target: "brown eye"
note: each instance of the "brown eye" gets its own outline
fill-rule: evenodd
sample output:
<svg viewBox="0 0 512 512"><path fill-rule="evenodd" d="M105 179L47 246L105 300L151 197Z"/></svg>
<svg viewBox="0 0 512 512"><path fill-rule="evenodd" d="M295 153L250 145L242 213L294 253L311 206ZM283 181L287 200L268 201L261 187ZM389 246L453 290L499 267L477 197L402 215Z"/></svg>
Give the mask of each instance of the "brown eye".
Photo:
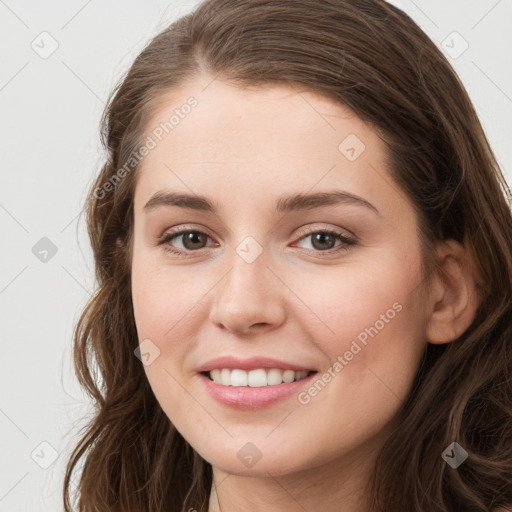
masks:
<svg viewBox="0 0 512 512"><path fill-rule="evenodd" d="M200 249L204 247L206 243L208 237L206 234L196 231L190 231L180 234L185 249L189 250Z"/></svg>
<svg viewBox="0 0 512 512"><path fill-rule="evenodd" d="M333 248L336 242L336 237L331 234L327 232L318 232L311 235L312 246L316 249L321 250L327 250Z"/></svg>
<svg viewBox="0 0 512 512"><path fill-rule="evenodd" d="M305 248L310 252L331 254L335 253L348 251L351 246L356 244L356 240L346 237L343 233L336 231L327 229L319 230L315 230L308 228L300 233L300 241L310 239L310 243L313 249ZM340 243L336 245L337 240Z"/></svg>
<svg viewBox="0 0 512 512"><path fill-rule="evenodd" d="M206 247L207 242L211 237L207 234L198 230L184 230L177 232L164 234L159 241L157 245L163 245L165 250L174 253L184 253L197 251ZM180 242L176 245L175 239Z"/></svg>

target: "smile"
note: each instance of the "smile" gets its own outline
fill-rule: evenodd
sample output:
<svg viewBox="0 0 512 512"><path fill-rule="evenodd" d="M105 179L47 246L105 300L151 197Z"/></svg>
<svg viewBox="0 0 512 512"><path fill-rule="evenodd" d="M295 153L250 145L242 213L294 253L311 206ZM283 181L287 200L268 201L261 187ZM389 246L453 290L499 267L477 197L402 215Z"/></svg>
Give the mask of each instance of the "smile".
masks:
<svg viewBox="0 0 512 512"><path fill-rule="evenodd" d="M241 358L227 354L205 362L196 369L200 379L201 384L209 397L223 406L239 409L253 409L263 408L296 395L307 387L318 372L313 366L304 366L295 362L264 356L254 356L247 358ZM303 359L312 360L308 356Z"/></svg>

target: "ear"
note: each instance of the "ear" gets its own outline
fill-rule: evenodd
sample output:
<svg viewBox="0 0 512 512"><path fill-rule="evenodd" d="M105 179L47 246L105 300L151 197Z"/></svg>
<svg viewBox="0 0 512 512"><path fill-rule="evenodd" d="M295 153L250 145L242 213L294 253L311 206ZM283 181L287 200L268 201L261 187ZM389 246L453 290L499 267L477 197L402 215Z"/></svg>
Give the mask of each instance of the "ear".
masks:
<svg viewBox="0 0 512 512"><path fill-rule="evenodd" d="M478 290L476 266L473 253L454 240L448 240L440 243L437 249L438 266L434 274L428 302L429 313L426 333L427 341L434 344L448 343L458 338L471 325L481 301Z"/></svg>

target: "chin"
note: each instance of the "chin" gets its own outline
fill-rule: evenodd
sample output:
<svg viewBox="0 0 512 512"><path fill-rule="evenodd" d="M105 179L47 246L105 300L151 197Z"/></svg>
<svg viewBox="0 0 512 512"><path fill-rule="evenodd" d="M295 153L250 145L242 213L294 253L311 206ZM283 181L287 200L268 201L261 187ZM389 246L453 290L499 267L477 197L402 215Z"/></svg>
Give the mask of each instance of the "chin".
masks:
<svg viewBox="0 0 512 512"><path fill-rule="evenodd" d="M206 451L199 450L194 447L201 457L214 467L224 472L235 475L258 477L266 477L270 474L274 476L281 476L310 468L315 466L314 462L303 457L297 458L298 453L304 455L303 450L300 446L294 447L289 445L285 447L281 444L275 447L268 442L253 443L245 441L236 441L220 450L212 451L211 446L207 447Z"/></svg>

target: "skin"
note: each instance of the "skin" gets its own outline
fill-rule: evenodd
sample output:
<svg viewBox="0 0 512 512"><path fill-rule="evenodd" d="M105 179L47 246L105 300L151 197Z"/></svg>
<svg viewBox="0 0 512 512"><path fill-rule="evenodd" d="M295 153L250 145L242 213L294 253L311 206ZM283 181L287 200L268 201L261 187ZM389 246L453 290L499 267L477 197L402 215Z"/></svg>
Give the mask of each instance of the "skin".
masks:
<svg viewBox="0 0 512 512"><path fill-rule="evenodd" d="M396 414L410 390L427 342L440 343L451 341L468 327L478 306L468 256L454 241L439 247L441 273L434 275L428 292L423 286L417 220L412 204L386 171L386 146L373 130L344 106L310 92L283 86L241 89L204 75L167 94L146 127L147 135L193 95L199 103L143 160L135 189L132 267L132 296L139 341L150 339L161 353L144 369L157 399L174 426L204 459L212 464L214 477L209 510L295 511L312 510L355 512L367 510L365 484L378 452L394 425ZM301 404L295 395L267 407L254 410L241 410L216 403L203 388L196 368L215 357L226 355L272 357L318 370L320 376L350 349L351 344L366 327L372 326L397 302L402 309L364 346L308 404ZM364 198L378 210L379 214L364 206L344 203L282 214L273 209L278 197L297 192L310 193L340 189ZM220 208L218 214L162 205L146 213L144 206L154 193L163 190L205 195ZM178 227L207 233L202 248L188 249L181 235L167 243L187 253L182 256L166 252L156 238ZM303 227L337 230L341 235L357 237L358 242L335 254L339 240L331 246L314 244L313 236L297 235ZM351 162L337 147L350 134L355 134L365 145L364 151ZM257 240L263 252L250 264L235 249L248 235ZM261 452L261 460L248 469L236 454L249 441Z"/></svg>

